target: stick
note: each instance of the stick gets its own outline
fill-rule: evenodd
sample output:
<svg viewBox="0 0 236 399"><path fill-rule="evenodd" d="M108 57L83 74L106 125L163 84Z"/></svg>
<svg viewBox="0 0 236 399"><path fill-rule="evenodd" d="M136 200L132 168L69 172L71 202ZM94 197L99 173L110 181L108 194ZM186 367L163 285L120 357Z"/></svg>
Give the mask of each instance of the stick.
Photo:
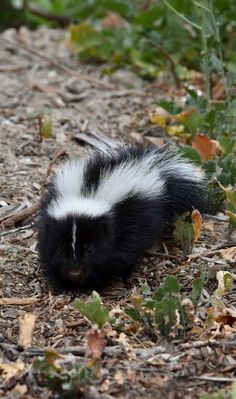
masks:
<svg viewBox="0 0 236 399"><path fill-rule="evenodd" d="M56 161L61 157L67 154L66 149L62 149L58 151L53 159L49 163L46 173L42 181L41 186L41 187L40 191L42 192L45 186L47 180L51 173L52 169L53 166Z"/></svg>
<svg viewBox="0 0 236 399"><path fill-rule="evenodd" d="M7 235L12 234L19 232L25 231L25 230L29 229L34 226L34 223L30 223L30 224L14 229L2 232L1 234L0 232L0 237Z"/></svg>
<svg viewBox="0 0 236 399"><path fill-rule="evenodd" d="M36 297L21 298L15 297L8 298L4 297L2 298L0 298L0 306L9 305L21 305L19 306L26 305L30 305L35 303L40 299Z"/></svg>
<svg viewBox="0 0 236 399"><path fill-rule="evenodd" d="M71 22L71 20L67 17L61 15L57 15L53 13L39 8L32 3L27 4L26 2L26 9L27 9L32 13L40 17L42 17L50 21L54 21L58 23L61 27L65 27L69 25Z"/></svg>
<svg viewBox="0 0 236 399"><path fill-rule="evenodd" d="M98 86L101 86L107 89L117 89L115 85L108 83L106 83L98 79L88 76L81 74L79 74L75 71L60 62L60 63L54 59L41 53L33 48L19 42L15 42L6 38L7 37L1 36L0 35L0 39L4 41L10 45L18 49L20 48L31 54L33 54L44 60L48 62L55 67L59 69L60 69L68 74L77 78L78 79L86 81L89 83L94 84Z"/></svg>
<svg viewBox="0 0 236 399"><path fill-rule="evenodd" d="M12 216L6 219L2 222L2 225L4 228L11 227L17 223L36 213L40 208L40 202L38 202L36 203L20 212L19 212Z"/></svg>

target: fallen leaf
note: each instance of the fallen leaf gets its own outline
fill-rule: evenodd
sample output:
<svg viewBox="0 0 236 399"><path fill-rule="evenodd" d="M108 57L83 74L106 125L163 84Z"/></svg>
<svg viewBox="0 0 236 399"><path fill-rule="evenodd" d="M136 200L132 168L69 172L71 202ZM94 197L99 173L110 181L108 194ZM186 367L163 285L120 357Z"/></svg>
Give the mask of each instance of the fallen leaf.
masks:
<svg viewBox="0 0 236 399"><path fill-rule="evenodd" d="M217 273L218 287L216 291L215 290L215 295L222 297L225 293L226 292L231 292L233 288L233 282L234 278L233 274L227 271L218 271Z"/></svg>
<svg viewBox="0 0 236 399"><path fill-rule="evenodd" d="M148 112L150 121L154 124L155 124L161 127L164 127L169 123L171 116L166 110L161 107L157 107L153 108L150 108Z"/></svg>
<svg viewBox="0 0 236 399"><path fill-rule="evenodd" d="M215 225L213 221L208 221L203 223L203 227L207 230L211 232L214 232L215 228Z"/></svg>
<svg viewBox="0 0 236 399"><path fill-rule="evenodd" d="M183 123L187 121L191 116L192 114L196 112L196 110L192 108L188 108L190 109L181 112L175 116L175 118L178 122Z"/></svg>
<svg viewBox="0 0 236 399"><path fill-rule="evenodd" d="M118 28L127 27L129 23L118 14L109 10L106 13L105 17L102 19L101 23L103 28Z"/></svg>
<svg viewBox="0 0 236 399"><path fill-rule="evenodd" d="M203 161L211 160L215 154L216 152L217 144L216 146L216 141L211 140L208 136L201 134L197 134L192 142L192 147L197 150Z"/></svg>
<svg viewBox="0 0 236 399"><path fill-rule="evenodd" d="M100 386L99 391L103 393L104 392L105 392L109 391L110 387L110 381L107 379L105 379Z"/></svg>
<svg viewBox="0 0 236 399"><path fill-rule="evenodd" d="M233 247L224 249L222 249L219 251L223 259L230 260L235 260L236 262L236 246Z"/></svg>
<svg viewBox="0 0 236 399"><path fill-rule="evenodd" d="M137 143L143 144L144 140L144 138L142 134L135 132L130 132L129 137Z"/></svg>
<svg viewBox="0 0 236 399"><path fill-rule="evenodd" d="M158 147L163 147L165 144L165 140L163 138L151 136L145 136L145 140L149 141L150 142Z"/></svg>
<svg viewBox="0 0 236 399"><path fill-rule="evenodd" d="M199 237L200 238L202 226L202 217L200 212L196 209L192 212L191 216L193 227L194 235L193 233L193 238L194 242L198 241Z"/></svg>
<svg viewBox="0 0 236 399"><path fill-rule="evenodd" d="M18 361L14 363L13 362L5 363L0 363L0 368L2 376L5 381L7 381L16 375L20 372L24 370L25 366L25 365L22 361Z"/></svg>
<svg viewBox="0 0 236 399"><path fill-rule="evenodd" d="M17 394L24 395L26 394L28 389L27 386L28 385L22 384L17 384L11 392Z"/></svg>
<svg viewBox="0 0 236 399"><path fill-rule="evenodd" d="M166 129L166 133L167 131L168 135L173 136L182 137L180 136L185 136L186 138L191 137L186 133L183 131L185 130L183 125L175 125L174 126L170 126Z"/></svg>
<svg viewBox="0 0 236 399"><path fill-rule="evenodd" d="M92 358L93 359L100 359L102 354L103 354L107 341L105 338L105 333L99 330L95 329L91 329L87 334L87 341L88 357Z"/></svg>
<svg viewBox="0 0 236 399"><path fill-rule="evenodd" d="M33 333L35 325L36 317L34 314L28 313L26 313L21 316L20 316L18 320L19 322L19 332L18 345L23 348L29 347L32 345L32 341Z"/></svg>
<svg viewBox="0 0 236 399"><path fill-rule="evenodd" d="M114 378L117 384L122 385L124 384L125 378L124 373L121 371L119 370L115 373Z"/></svg>

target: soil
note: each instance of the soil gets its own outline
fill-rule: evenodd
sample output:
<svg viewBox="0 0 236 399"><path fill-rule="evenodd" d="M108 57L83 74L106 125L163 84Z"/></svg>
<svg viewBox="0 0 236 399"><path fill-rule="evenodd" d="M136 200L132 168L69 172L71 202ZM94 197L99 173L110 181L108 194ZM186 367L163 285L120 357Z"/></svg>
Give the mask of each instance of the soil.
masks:
<svg viewBox="0 0 236 399"><path fill-rule="evenodd" d="M100 142L100 132L115 141L119 137L126 141L149 140L161 145L171 142L160 130L149 122L148 111L153 105L157 97L173 97L181 94L173 85L169 76L165 76L152 83L144 82L132 72L121 70L110 76L102 75L102 65L82 65L67 45L66 32L41 28L32 33L23 27L18 33L12 29L0 34L0 108L0 188L0 274L0 363L10 365L23 363L23 368L8 379L3 371L0 387L0 397L5 398L45 398L54 397L47 385L37 379L31 369L35 354L19 345L19 320L27 314L36 316L36 323L30 346L40 350L50 347L59 352L64 349L84 347L89 324L74 307L72 294L54 295L43 276L37 253L37 235L34 223L38 215L29 215L20 220L13 219L22 209L29 209L39 201L50 162L55 158L52 169L66 158L79 157L89 149L88 141L92 134L92 147ZM89 398L199 398L206 392L215 392L222 388L228 393L235 374L235 357L236 333L221 326L215 335L191 335L180 341L149 337L140 331L110 334L107 345L107 350L102 357L98 375L93 383L83 395ZM194 246L193 253L201 255L188 261L181 250L171 240L161 244L149 253L126 284L117 281L101 293L104 305L117 312L130 304L133 288L138 286L146 280L152 290L159 286L167 274L176 275L185 293L190 292L192 280L198 276L202 268L208 268L208 280L201 299L200 307L204 313L209 299L217 287L216 273L221 270L235 272L236 266L235 257L225 256L219 251L226 248L233 238L229 236L229 227L224 215L220 214L214 219L206 219L200 240ZM44 140L40 121L48 113L52 122L52 137ZM235 305L235 290L225 295L225 305L231 308ZM78 294L84 301L89 294ZM75 140L75 135L80 134L80 140ZM71 350L74 357L76 352Z"/></svg>

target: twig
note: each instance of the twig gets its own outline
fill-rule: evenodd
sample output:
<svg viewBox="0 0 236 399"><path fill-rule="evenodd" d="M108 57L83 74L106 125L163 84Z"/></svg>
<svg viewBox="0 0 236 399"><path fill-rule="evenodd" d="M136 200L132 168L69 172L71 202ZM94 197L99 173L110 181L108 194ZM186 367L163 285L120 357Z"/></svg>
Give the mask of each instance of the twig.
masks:
<svg viewBox="0 0 236 399"><path fill-rule="evenodd" d="M211 381L220 382L236 382L236 378L224 377L220 376L216 377L218 376L196 376L192 377L189 377L195 380Z"/></svg>
<svg viewBox="0 0 236 399"><path fill-rule="evenodd" d="M221 249L228 248L236 246L236 241L233 241L231 242L219 244L213 247L212 250L219 250Z"/></svg>
<svg viewBox="0 0 236 399"><path fill-rule="evenodd" d="M20 227L15 229L5 231L1 233L0 232L0 237L7 235L8 235L24 231L28 229L29 229L34 226L34 223L30 223L30 224L23 226Z"/></svg>
<svg viewBox="0 0 236 399"><path fill-rule="evenodd" d="M0 68L0 72L17 72L21 70L29 68L28 67L28 65L1 65Z"/></svg>
<svg viewBox="0 0 236 399"><path fill-rule="evenodd" d="M5 228L14 226L15 224L16 223L17 223L36 213L40 208L40 202L36 202L36 203L20 212L17 213L6 219L2 222L2 226Z"/></svg>
<svg viewBox="0 0 236 399"><path fill-rule="evenodd" d="M169 54L162 46L157 43L152 39L148 37L148 39L152 45L158 49L169 62L170 66L170 69L173 76L176 87L179 88L181 87L181 82L176 72L175 68L175 64L172 58Z"/></svg>
<svg viewBox="0 0 236 399"><path fill-rule="evenodd" d="M78 79L83 80L96 85L101 86L107 89L116 89L116 86L112 84L104 82L100 80L86 75L80 74L60 62L46 55L41 53L33 48L26 45L20 42L15 42L6 38L7 37L1 36L0 35L0 40L4 41L10 45L18 49L22 49L31 54L33 54L44 60L48 62L55 67L59 69L60 69L68 74L77 78Z"/></svg>
<svg viewBox="0 0 236 399"><path fill-rule="evenodd" d="M57 22L61 27L65 27L69 25L71 22L71 20L67 17L61 15L57 15L53 13L39 8L32 3L26 3L26 9L32 13L40 17L42 17L50 21Z"/></svg>
<svg viewBox="0 0 236 399"><path fill-rule="evenodd" d="M212 215L203 213L203 215L201 215L205 218L204 219L210 220L214 220L218 222L222 222L223 223L228 222L229 218L225 216L223 217Z"/></svg>
<svg viewBox="0 0 236 399"><path fill-rule="evenodd" d="M37 297L22 298L14 297L9 298L7 297L3 297L1 298L0 299L0 306L8 305L6 306L13 305L21 306L24 305L30 305L35 303L40 299Z"/></svg>
<svg viewBox="0 0 236 399"><path fill-rule="evenodd" d="M61 157L67 154L66 149L62 149L58 151L55 156L52 160L53 161L50 161L48 166L47 169L46 173L41 183L40 193L41 192L43 191L47 180L51 173L52 169L53 166L56 161Z"/></svg>
<svg viewBox="0 0 236 399"><path fill-rule="evenodd" d="M134 353L142 358L147 358L164 352L164 348L159 346L155 347L147 348L146 349L142 348L137 348L133 350ZM60 354L72 354L76 356L83 356L87 351L87 346L75 346L77 347L58 348L57 351ZM26 349L22 354L26 357L39 356L43 356L45 352L51 349L55 349L48 347L43 348L37 347L31 347ZM122 345L115 345L117 346L112 346L104 348L104 354L108 356L112 356L114 357L124 353L125 350Z"/></svg>

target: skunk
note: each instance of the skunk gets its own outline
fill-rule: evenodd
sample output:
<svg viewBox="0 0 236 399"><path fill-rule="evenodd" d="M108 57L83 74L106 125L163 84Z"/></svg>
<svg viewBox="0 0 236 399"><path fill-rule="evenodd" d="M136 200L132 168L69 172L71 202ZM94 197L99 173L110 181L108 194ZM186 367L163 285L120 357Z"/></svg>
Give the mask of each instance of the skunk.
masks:
<svg viewBox="0 0 236 399"><path fill-rule="evenodd" d="M65 290L81 288L99 288L115 277L127 278L135 266L149 248L165 234L167 228L176 216L194 208L202 211L204 204L203 188L204 184L204 175L198 168L184 160L170 150L165 147L159 149L151 145L146 147L129 145L103 152L96 151L82 159L69 161L59 167L43 198L39 218L38 245L41 262L53 286Z"/></svg>

